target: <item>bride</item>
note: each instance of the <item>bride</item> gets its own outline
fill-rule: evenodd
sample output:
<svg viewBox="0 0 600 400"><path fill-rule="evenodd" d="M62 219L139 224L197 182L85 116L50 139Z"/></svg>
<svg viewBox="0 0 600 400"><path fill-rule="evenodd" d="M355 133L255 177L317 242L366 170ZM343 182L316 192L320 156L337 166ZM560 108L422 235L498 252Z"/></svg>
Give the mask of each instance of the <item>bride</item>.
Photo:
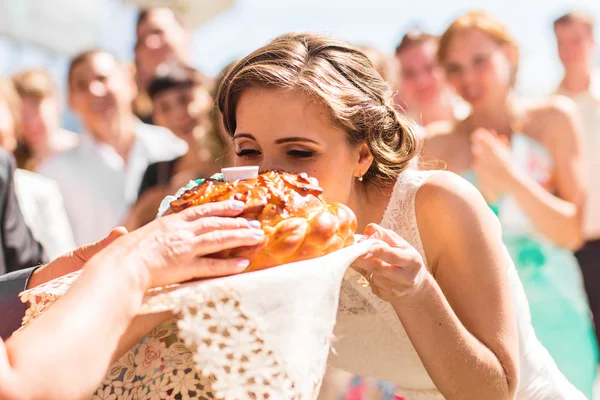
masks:
<svg viewBox="0 0 600 400"><path fill-rule="evenodd" d="M353 281L348 281L342 289L336 334L334 364L351 372L390 381L399 386L398 395L410 399L509 399L584 398L563 377L546 351L535 338L528 316L528 305L510 259L503 245L499 223L477 190L458 176L447 172L418 172L408 168L420 147L411 124L396 113L391 103L389 88L362 53L346 43L312 34L290 34L282 36L246 57L233 68L220 88L219 103L226 127L234 139L236 165L260 165L261 169L304 171L317 178L329 200L345 203L356 212L359 228L366 237L380 239L380 244L355 265L371 285L372 293L366 293ZM389 329L368 329L379 320L384 320Z"/></svg>
<svg viewBox="0 0 600 400"><path fill-rule="evenodd" d="M354 268L362 274L364 287L355 279L346 280L342 288L332 363L353 373L390 381L399 387L397 394L408 399L584 399L560 373L546 350L539 344L531 327L527 302L513 266L502 243L500 224L477 190L466 181L449 172L420 172L408 169L420 146L412 125L397 114L391 103L391 90L361 51L343 42L312 34L288 34L280 37L244 58L231 69L220 88L219 103L226 127L235 142L235 165L258 165L262 168L305 172L317 178L329 200L345 203L354 210L365 238L378 239L367 255L357 262ZM138 398L204 396L211 399L200 372L194 370L193 357L177 337L175 323L169 319L114 364L95 398L129 398L135 390Z"/></svg>

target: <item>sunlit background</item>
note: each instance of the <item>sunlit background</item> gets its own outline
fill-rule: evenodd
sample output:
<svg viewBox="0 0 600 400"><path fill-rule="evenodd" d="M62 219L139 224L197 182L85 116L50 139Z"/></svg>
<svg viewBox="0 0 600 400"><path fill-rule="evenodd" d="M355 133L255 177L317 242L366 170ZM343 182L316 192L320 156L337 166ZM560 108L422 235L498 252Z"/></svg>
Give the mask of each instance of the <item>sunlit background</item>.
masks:
<svg viewBox="0 0 600 400"><path fill-rule="evenodd" d="M473 8L482 8L492 12L507 24L520 43L522 58L518 89L531 97L552 91L561 72L556 55L551 21L567 9L577 7L589 12L596 20L600 19L600 1L530 0L423 0L419 1L385 0L196 0L0 0L0 74L7 75L24 68L43 66L51 70L58 82L64 82L69 56L91 46L107 49L124 61L132 60L135 21L139 4L155 5L168 3L187 10L187 21L194 31L192 49L194 66L209 74L214 74L230 61L249 52L278 34L291 31L315 31L329 34L360 44L371 45L391 55L401 35L415 25L439 34L456 15ZM77 121L69 114L65 113L65 126L78 131Z"/></svg>

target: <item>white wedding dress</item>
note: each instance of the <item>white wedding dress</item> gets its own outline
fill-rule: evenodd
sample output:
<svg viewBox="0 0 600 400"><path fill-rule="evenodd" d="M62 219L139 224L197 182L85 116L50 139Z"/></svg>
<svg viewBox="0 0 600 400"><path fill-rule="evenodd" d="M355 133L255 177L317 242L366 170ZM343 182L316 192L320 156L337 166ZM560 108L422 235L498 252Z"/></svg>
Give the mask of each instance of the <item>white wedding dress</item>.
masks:
<svg viewBox="0 0 600 400"><path fill-rule="evenodd" d="M408 400L435 400L444 398L432 381L391 305L374 295L368 287L364 287L355 279L347 279L342 287L335 333L336 340L332 345L333 349L329 362L336 367L360 375L388 381L398 386L396 394ZM546 400L577 400L586 398L565 379L549 354L536 337L531 324L528 302L514 266L507 252L507 271L518 321L520 361L520 378L517 399ZM408 170L403 172L395 186L388 206L381 221L382 227L395 231L420 252L427 264L415 214L415 199L418 189L435 171L428 172Z"/></svg>

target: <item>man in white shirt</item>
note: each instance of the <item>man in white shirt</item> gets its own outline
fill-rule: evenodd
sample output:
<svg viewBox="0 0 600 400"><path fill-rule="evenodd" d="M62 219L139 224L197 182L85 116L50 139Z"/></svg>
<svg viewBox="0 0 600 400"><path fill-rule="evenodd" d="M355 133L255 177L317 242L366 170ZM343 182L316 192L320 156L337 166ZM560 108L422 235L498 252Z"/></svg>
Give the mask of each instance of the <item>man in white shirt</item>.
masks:
<svg viewBox="0 0 600 400"><path fill-rule="evenodd" d="M584 215L583 226L586 243L576 254L581 268L586 290L595 322L597 337L600 343L600 182L599 178L600 174L600 77L594 74L594 68L593 64L595 52L594 27L593 18L581 12L570 12L557 19L554 23L554 30L556 37L559 57L564 68L564 76L555 93L567 96L574 100L580 112L583 124L584 146L587 166L588 184L588 196Z"/></svg>
<svg viewBox="0 0 600 400"><path fill-rule="evenodd" d="M71 61L68 76L68 96L70 108L81 118L85 129L79 145L71 150L52 157L39 167L39 172L53 179L58 183L64 198L65 206L77 246L104 238L124 218L129 207L135 202L143 174L150 163L170 160L187 152L187 146L166 129L144 124L135 117L132 110L132 103L137 91L132 77L110 53L94 50L82 53Z"/></svg>

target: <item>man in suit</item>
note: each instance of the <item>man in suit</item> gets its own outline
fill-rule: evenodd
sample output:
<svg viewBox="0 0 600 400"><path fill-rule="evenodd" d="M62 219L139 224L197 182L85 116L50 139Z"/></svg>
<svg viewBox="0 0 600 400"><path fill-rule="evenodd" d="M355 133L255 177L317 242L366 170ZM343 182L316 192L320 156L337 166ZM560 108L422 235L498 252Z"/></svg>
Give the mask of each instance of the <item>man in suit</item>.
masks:
<svg viewBox="0 0 600 400"><path fill-rule="evenodd" d="M0 336L5 337L6 333L10 331L9 336L15 328L14 319L18 319L17 328L24 313L24 307L18 299L17 294L24 289L29 278L37 266L45 262L45 256L41 245L35 240L25 222L16 197L13 179L15 168L15 162L11 154L0 148L0 287Z"/></svg>
<svg viewBox="0 0 600 400"><path fill-rule="evenodd" d="M15 192L14 183L15 161L10 153L0 148L0 241L1 245L0 252L0 275L11 272L38 265L46 260L42 246L34 239L31 232L25 222L19 206Z"/></svg>

